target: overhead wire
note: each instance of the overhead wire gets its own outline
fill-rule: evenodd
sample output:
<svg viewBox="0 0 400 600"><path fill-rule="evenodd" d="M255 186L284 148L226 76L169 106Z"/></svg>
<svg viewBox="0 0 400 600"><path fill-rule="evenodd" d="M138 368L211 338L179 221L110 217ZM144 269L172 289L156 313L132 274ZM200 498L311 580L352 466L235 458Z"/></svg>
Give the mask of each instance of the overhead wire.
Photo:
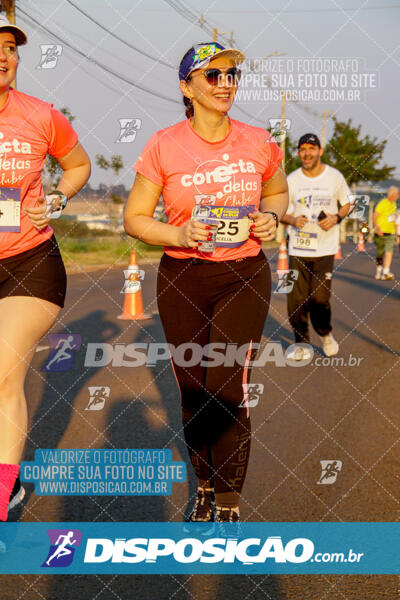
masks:
<svg viewBox="0 0 400 600"><path fill-rule="evenodd" d="M147 93L167 101L180 105L179 101L142 86L96 60L96 59L83 52L65 40L58 34L50 30L42 24L18 5L15 8L33 23L71 50L111 75ZM254 122L262 123L265 127L265 122L254 116L238 105L234 105L234 108L249 118ZM66 0L71 4L74 4L70 0ZM112 33L106 29L104 30L108 33ZM158 60L153 57L152 56L153 60Z"/></svg>
<svg viewBox="0 0 400 600"><path fill-rule="evenodd" d="M166 62L160 58L156 58L143 50L135 46L115 33L98 21L91 15L85 11L79 6L71 0L65 0L87 18L94 23L99 27L118 40L132 49L146 57L171 69L176 69L172 64Z"/></svg>
<svg viewBox="0 0 400 600"><path fill-rule="evenodd" d="M123 63L130 69L139 69L138 65L133 65L131 61L127 60L122 56L113 52L108 48L105 50L99 45L98 49L105 52L107 56L119 61L120 64ZM73 31L65 26L61 27L59 24L55 23L54 24L58 31L63 31L68 33L70 41L75 38L87 44L87 37L80 35L77 31ZM142 75L146 75L146 70ZM164 81L162 85L167 85ZM143 70L140 66L140 70L143 71ZM161 83L158 78L158 83Z"/></svg>
<svg viewBox="0 0 400 600"><path fill-rule="evenodd" d="M154 96L176 104L181 104L177 100L159 93L144 86L142 86L121 74L101 63L94 58L86 54L65 40L59 35L54 33L43 25L28 13L18 6L17 5L17 10L30 19L30 20L47 33L86 60L94 64L113 76L138 89Z"/></svg>
<svg viewBox="0 0 400 600"><path fill-rule="evenodd" d="M169 5L184 18L190 22L199 26L206 31L209 35L213 35L214 31L213 25L206 20L202 14L197 14L189 7L179 0L164 0ZM231 44L235 44L233 36L229 37L224 33L220 33L220 37L225 40L225 43Z"/></svg>
<svg viewBox="0 0 400 600"><path fill-rule="evenodd" d="M83 65L80 65L80 70L82 70L87 76L91 78L104 87L104 88L113 93L117 96L121 96L121 91L116 87L110 84L103 78L97 76ZM20 19L25 23L29 25L33 25L32 24L27 17L20 15ZM155 110L160 110L160 106L153 105L146 102L146 106L152 106ZM163 110L168 110L166 111L171 112L176 110L172 107L170 108L163 108ZM69 30L65 28L69 33Z"/></svg>

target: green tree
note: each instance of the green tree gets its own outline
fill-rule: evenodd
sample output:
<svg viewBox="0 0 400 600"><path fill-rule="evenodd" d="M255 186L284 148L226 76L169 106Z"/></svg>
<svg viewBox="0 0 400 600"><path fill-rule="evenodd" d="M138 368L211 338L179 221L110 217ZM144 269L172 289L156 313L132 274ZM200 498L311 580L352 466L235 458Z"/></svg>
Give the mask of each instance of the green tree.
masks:
<svg viewBox="0 0 400 600"><path fill-rule="evenodd" d="M119 174L119 172L124 167L122 157L121 155L112 155L111 158L111 169L115 172L116 176L117 178Z"/></svg>
<svg viewBox="0 0 400 600"><path fill-rule="evenodd" d="M114 172L117 179L119 174L119 173L122 168L123 170L124 165L123 163L122 156L120 155L112 155L111 158L111 168ZM112 200L115 204L123 204L124 201L123 201L121 197L113 193L111 194Z"/></svg>
<svg viewBox="0 0 400 600"><path fill-rule="evenodd" d="M297 153L297 147L296 142L293 141L288 133L285 140L285 172L287 176L292 172L300 167L301 163Z"/></svg>
<svg viewBox="0 0 400 600"><path fill-rule="evenodd" d="M118 177L120 170L124 168L123 160L121 155L111 155L110 160L107 160L102 154L97 154L95 158L96 158L96 164L102 169L106 171L110 169L114 172L116 177ZM109 195L114 201L112 180L109 178ZM120 202L119 197L115 202Z"/></svg>
<svg viewBox="0 0 400 600"><path fill-rule="evenodd" d="M49 154L47 154L45 162L43 178L44 182L43 184L44 186L45 194L49 193L49 191L56 188L61 178L62 170L56 158L55 158ZM71 113L69 109L65 107L60 109L60 112L66 116L71 124L75 118Z"/></svg>
<svg viewBox="0 0 400 600"><path fill-rule="evenodd" d="M386 180L393 172L396 169L387 165L377 166L380 164L387 140L378 142L377 138L368 136L362 137L361 132L361 125L357 126L352 126L352 118L345 123L333 118L334 126L334 130L331 138L327 144L323 156L323 161L337 169L343 174L347 182L350 186L362 181L369 181L374 182Z"/></svg>

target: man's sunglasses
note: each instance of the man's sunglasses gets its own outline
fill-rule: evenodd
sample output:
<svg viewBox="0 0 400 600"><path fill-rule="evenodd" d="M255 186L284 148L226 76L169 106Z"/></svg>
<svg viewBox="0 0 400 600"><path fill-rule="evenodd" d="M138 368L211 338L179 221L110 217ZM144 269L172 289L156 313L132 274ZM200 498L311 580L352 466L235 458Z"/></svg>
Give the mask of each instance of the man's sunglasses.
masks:
<svg viewBox="0 0 400 600"><path fill-rule="evenodd" d="M233 67L223 71L217 68L213 68L206 70L201 73L205 77L207 81L210 85L215 86L222 85L222 77L224 74L225 82L229 85L238 85L241 77L241 70L236 67Z"/></svg>

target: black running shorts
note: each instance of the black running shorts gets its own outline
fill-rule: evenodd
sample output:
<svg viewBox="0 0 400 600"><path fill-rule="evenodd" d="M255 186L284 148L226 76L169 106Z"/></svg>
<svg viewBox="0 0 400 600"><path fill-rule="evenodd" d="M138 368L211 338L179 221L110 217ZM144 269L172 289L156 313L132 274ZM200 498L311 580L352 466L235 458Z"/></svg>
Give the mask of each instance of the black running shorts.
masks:
<svg viewBox="0 0 400 600"><path fill-rule="evenodd" d="M50 239L31 249L11 257L0 259L0 299L10 296L29 296L46 300L63 308L66 294L66 272L55 236L53 235Z"/></svg>

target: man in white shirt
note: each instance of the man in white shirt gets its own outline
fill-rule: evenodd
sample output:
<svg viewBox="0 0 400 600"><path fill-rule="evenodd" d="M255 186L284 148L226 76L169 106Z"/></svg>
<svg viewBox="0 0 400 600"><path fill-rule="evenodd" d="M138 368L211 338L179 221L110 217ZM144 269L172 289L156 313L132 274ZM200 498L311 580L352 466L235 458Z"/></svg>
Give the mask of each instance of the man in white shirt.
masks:
<svg viewBox="0 0 400 600"><path fill-rule="evenodd" d="M280 221L289 225L289 269L298 271L298 277L288 298L288 311L290 323L293 329L296 343L310 344L308 314L315 330L320 336L325 356L336 355L340 347L332 335L330 297L334 256L338 250L339 240L339 224L349 211L349 199L350 191L342 174L337 170L320 162L323 152L318 136L310 133L302 136L298 144L298 153L302 166L288 176L289 196L289 207L286 214ZM293 351L291 358L302 360L311 357L310 349L300 346Z"/></svg>

